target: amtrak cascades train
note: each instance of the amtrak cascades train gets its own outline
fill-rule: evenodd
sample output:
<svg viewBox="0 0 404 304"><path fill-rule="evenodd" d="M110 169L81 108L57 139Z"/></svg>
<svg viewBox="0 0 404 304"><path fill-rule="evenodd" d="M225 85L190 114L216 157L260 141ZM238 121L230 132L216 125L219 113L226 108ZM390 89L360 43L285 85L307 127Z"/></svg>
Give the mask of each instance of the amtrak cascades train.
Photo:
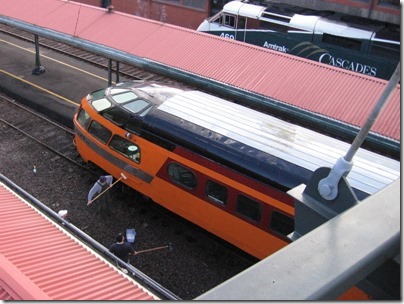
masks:
<svg viewBox="0 0 404 304"><path fill-rule="evenodd" d="M273 50L298 56L367 75L389 80L400 60L400 27L396 25L350 16L328 11L318 11L276 3L271 3L266 7L241 1L232 1L224 5L222 11L202 22L197 30L227 38L245 42Z"/></svg>

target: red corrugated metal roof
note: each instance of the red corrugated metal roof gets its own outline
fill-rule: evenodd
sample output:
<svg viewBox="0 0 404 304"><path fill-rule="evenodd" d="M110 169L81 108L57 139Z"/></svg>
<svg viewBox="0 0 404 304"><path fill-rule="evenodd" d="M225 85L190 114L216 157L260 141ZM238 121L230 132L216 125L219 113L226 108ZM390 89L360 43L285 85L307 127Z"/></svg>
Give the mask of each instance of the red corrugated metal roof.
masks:
<svg viewBox="0 0 404 304"><path fill-rule="evenodd" d="M35 209L4 184L0 183L0 300L159 300L156 296L147 291L140 285L111 266L107 261Z"/></svg>
<svg viewBox="0 0 404 304"><path fill-rule="evenodd" d="M103 9L68 1L56 0L1 0L0 5L0 13L9 17L88 40L92 42L110 47L192 73L266 96L282 102L336 119L361 128L386 86L387 81L365 76L326 65L232 40L225 39L187 29L117 12L110 14ZM400 137L400 85L398 85L389 103L378 118L371 130L399 141Z"/></svg>

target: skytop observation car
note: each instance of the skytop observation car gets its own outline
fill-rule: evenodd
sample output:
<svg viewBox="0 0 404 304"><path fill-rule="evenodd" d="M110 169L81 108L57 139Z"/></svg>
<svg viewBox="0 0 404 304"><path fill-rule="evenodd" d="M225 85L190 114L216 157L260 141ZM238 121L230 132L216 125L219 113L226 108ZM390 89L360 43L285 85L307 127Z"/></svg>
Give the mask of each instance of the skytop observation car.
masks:
<svg viewBox="0 0 404 304"><path fill-rule="evenodd" d="M267 7L247 3L240 1L233 1L224 5L223 10L212 17L205 19L197 30L223 37L240 41L289 54L298 56L367 75L389 80L400 60L400 27L396 25L350 16L328 11L316 11L273 2Z"/></svg>
<svg viewBox="0 0 404 304"><path fill-rule="evenodd" d="M343 142L225 100L202 92L164 86L153 82L131 82L120 84L91 93L83 99L74 120L76 143L77 149L84 161L93 163L116 177L123 173L128 177L121 182L149 197L155 202L261 260L291 242L288 235L294 231L294 200L287 194L288 190L309 181L313 172L320 167L332 167L336 160L347 152L350 146ZM394 160L360 148L354 158L354 165L347 178L359 200L372 195L400 177L400 163Z"/></svg>

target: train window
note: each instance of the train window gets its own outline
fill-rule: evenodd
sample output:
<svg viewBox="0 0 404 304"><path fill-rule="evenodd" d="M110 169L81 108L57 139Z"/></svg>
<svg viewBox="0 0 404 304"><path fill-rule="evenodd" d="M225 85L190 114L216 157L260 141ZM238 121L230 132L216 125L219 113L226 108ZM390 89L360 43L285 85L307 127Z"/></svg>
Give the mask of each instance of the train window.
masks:
<svg viewBox="0 0 404 304"><path fill-rule="evenodd" d="M400 58L400 46L399 44L395 44L376 41L372 41L370 49L369 54L381 57L388 57L394 59L392 58L399 60Z"/></svg>
<svg viewBox="0 0 404 304"><path fill-rule="evenodd" d="M92 100L99 99L105 97L105 89L101 89L96 91L95 91L89 94L88 96L88 100Z"/></svg>
<svg viewBox="0 0 404 304"><path fill-rule="evenodd" d="M240 29L244 29L246 26L246 18L244 17L240 17L239 15L238 20L237 28Z"/></svg>
<svg viewBox="0 0 404 304"><path fill-rule="evenodd" d="M324 33L322 38L322 42L335 45L339 47L343 47L352 50L360 51L361 47L361 42L360 40L351 38L336 36Z"/></svg>
<svg viewBox="0 0 404 304"><path fill-rule="evenodd" d="M379 5L382 6L388 7L392 8L391 7L395 8L400 9L400 2L401 4L400 0L379 0Z"/></svg>
<svg viewBox="0 0 404 304"><path fill-rule="evenodd" d="M267 17L272 20L286 23L289 23L291 18L289 17L291 16L282 16L278 14L274 13L276 14L269 13L269 15L267 12L266 17Z"/></svg>
<svg viewBox="0 0 404 304"><path fill-rule="evenodd" d="M221 15L211 21L213 23L222 24L223 15Z"/></svg>
<svg viewBox="0 0 404 304"><path fill-rule="evenodd" d="M121 94L127 92L131 91L130 90L126 88L118 87L112 87L111 89L110 87L109 94L112 95L116 95ZM120 83L123 84L125 83Z"/></svg>
<svg viewBox="0 0 404 304"><path fill-rule="evenodd" d="M113 89L115 90L111 90L111 96L114 101L119 104L125 103L135 99L139 97L132 91L129 91L125 90L119 94L114 94L113 92L118 90L120 91L123 89Z"/></svg>
<svg viewBox="0 0 404 304"><path fill-rule="evenodd" d="M195 188L197 184L197 180L195 174L188 169L176 163L172 163L168 165L168 173L170 177L174 182L183 186L190 189L194 189Z"/></svg>
<svg viewBox="0 0 404 304"><path fill-rule="evenodd" d="M227 205L228 191L226 187L215 182L210 180L207 180L206 187L206 194L208 198L216 203L223 205Z"/></svg>
<svg viewBox="0 0 404 304"><path fill-rule="evenodd" d="M117 135L114 135L109 145L110 147L111 148L117 151L132 160L138 163L140 163L141 154L140 151L140 147L131 142L124 138Z"/></svg>
<svg viewBox="0 0 404 304"><path fill-rule="evenodd" d="M106 144L111 136L112 132L103 126L99 123L97 121L93 120L90 125L88 132L91 134L105 144Z"/></svg>
<svg viewBox="0 0 404 304"><path fill-rule="evenodd" d="M235 22L235 18L236 20L235 16L229 15L225 14L227 15L224 15L223 21L224 21L223 25L235 28L236 23Z"/></svg>
<svg viewBox="0 0 404 304"><path fill-rule="evenodd" d="M260 21L259 28L261 29L265 29L276 32L283 33L287 33L290 28L291 27L279 24L266 21Z"/></svg>
<svg viewBox="0 0 404 304"><path fill-rule="evenodd" d="M91 104L96 111L99 112L100 112L112 106L111 102L107 99L106 98L103 98L99 99L93 100Z"/></svg>
<svg viewBox="0 0 404 304"><path fill-rule="evenodd" d="M102 113L103 117L104 117L109 120L120 126L121 126L130 119L130 115L127 113L116 107L111 107L113 108L108 109Z"/></svg>
<svg viewBox="0 0 404 304"><path fill-rule="evenodd" d="M291 217L279 212L275 211L274 211L271 216L270 227L271 230L275 232L279 233L285 236L286 236L294 231L294 219Z"/></svg>
<svg viewBox="0 0 404 304"><path fill-rule="evenodd" d="M142 99L138 99L124 105L124 109L125 108L134 113L139 113L141 112L148 107L149 107L150 103L147 101Z"/></svg>
<svg viewBox="0 0 404 304"><path fill-rule="evenodd" d="M256 222L259 222L261 218L261 204L258 202L254 200L243 195L239 195L237 198L237 204L236 209L238 213Z"/></svg>
<svg viewBox="0 0 404 304"><path fill-rule="evenodd" d="M79 113L78 114L77 119L80 124L83 128L87 129L88 126L91 120L90 116L89 115L84 109L80 109Z"/></svg>

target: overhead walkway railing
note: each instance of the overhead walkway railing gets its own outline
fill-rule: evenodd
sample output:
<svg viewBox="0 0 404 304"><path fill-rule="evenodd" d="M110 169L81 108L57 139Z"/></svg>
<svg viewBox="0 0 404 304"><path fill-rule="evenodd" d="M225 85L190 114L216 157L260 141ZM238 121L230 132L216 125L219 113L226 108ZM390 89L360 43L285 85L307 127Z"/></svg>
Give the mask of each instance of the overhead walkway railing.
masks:
<svg viewBox="0 0 404 304"><path fill-rule="evenodd" d="M99 45L83 39L30 24L4 16L0 16L0 23L32 33L39 36L61 42L105 57L109 59L108 81L110 86L112 79L111 72L112 64L111 60L115 60L118 71L120 62L124 63L180 81L190 84L223 97L242 102L248 106L268 112L275 116L284 117L295 122L315 129L326 130L330 133L344 138L349 141L355 138L359 128L328 117L317 113L313 113L278 100L236 87L227 84L214 79L209 79L188 71L181 70L150 59L141 57L131 54L103 45ZM375 133L367 135L366 144L371 148L377 150L382 150L398 159L400 156L400 143ZM40 59L36 56L37 63L40 64ZM39 71L43 70L45 67L40 66ZM117 74L117 81L120 79Z"/></svg>

